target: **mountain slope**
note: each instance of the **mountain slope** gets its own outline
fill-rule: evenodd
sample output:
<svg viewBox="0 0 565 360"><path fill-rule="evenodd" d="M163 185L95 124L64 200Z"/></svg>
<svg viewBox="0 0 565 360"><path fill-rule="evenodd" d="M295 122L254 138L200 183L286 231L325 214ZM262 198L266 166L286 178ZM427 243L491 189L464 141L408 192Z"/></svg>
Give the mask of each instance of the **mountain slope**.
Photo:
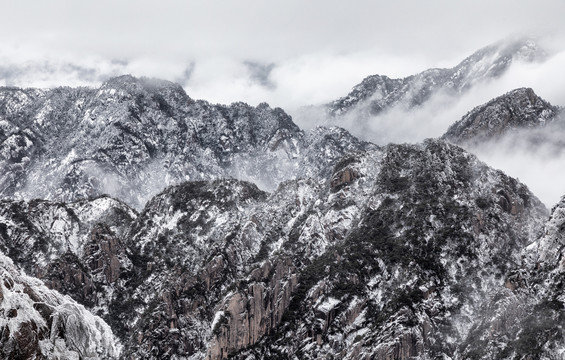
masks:
<svg viewBox="0 0 565 360"><path fill-rule="evenodd" d="M457 357L457 348L467 340L469 331L485 303L498 293L508 291L505 286L509 270L521 266L520 249L536 238L546 214L543 206L521 185L500 173L487 168L461 149L430 140L422 145L390 145L382 154L362 155L347 168L359 177L335 193L330 190L320 204L316 204L301 223L296 241L291 237L281 247L279 258L293 258L304 249L309 249L312 240L319 241L315 234L327 234L329 229L320 226L319 219L327 216L347 224L342 232L327 245L324 252L292 263L298 272L294 293L278 328L251 348L240 353L234 358L257 358L267 356L282 358L340 358L361 359ZM256 280L228 298L221 310L228 314L225 328L216 338L209 356L221 354L222 345L236 333L242 333L241 316L254 317L243 304L257 302L256 288L261 285Z"/></svg>
<svg viewBox="0 0 565 360"><path fill-rule="evenodd" d="M179 85L159 80L123 76L106 81L99 89L63 88L44 91L4 88L0 90L0 98L4 100L0 120L0 168L4 170L0 179L0 194L4 197L31 199L36 198L63 201L72 201L107 194L120 199L137 208L142 208L146 201L167 186L188 180L198 180L234 177L259 183L264 189L274 189L282 180L303 176L317 176L317 172L327 172L331 162L344 155L344 151L372 146L347 135L339 135L345 141L329 143L337 130L320 128L306 138L304 134L281 109L272 109L266 103L255 107L240 103L224 106L190 99ZM327 158L318 157L318 146L327 147Z"/></svg>
<svg viewBox="0 0 565 360"><path fill-rule="evenodd" d="M535 239L547 214L544 207L523 185L488 167L458 147L436 140L419 145L395 145L351 153L336 163L323 182L308 179L287 181L269 195L250 183L233 180L190 182L171 187L152 199L139 216L120 203L108 198L65 204L42 202L4 202L5 248L10 249L22 238L33 236L47 244L67 244L67 249L50 245L50 257L35 263L28 260L43 256L44 250L22 248L23 255L12 254L20 266L32 269L51 286L69 294L103 316L123 342L125 358L164 358L183 357L219 359L232 355L237 358L299 355L303 358L339 356L354 359L383 356L390 353L402 356L457 356L458 349L470 336L475 316L497 294L509 291L505 286L513 270L522 266L520 251ZM62 242L62 234L76 234ZM82 279L77 284L62 279Z"/></svg>
<svg viewBox="0 0 565 360"><path fill-rule="evenodd" d="M67 358L118 358L122 347L110 328L103 320L93 315L82 306L70 298L48 288L41 282L25 275L15 267L11 260L4 255L0 253L0 311L2 315L0 319L0 330L2 334L0 349L3 358L10 359L30 359L43 358L50 359Z"/></svg>
<svg viewBox="0 0 565 360"><path fill-rule="evenodd" d="M1 141L2 167L12 170L2 180L3 196L39 197L67 201L107 193L117 196L135 206L141 206L149 197L169 184L184 180L228 176L227 164L233 164L233 157L241 153L258 159L256 167L280 157L292 157L302 133L282 110L269 108L265 103L256 108L240 103L227 107L190 99L180 86L169 82L125 76L109 80L98 89L80 89L61 88L43 92L35 97L27 96L25 100L8 102L2 118L5 130ZM6 98L24 98L22 89L2 89Z"/></svg>
<svg viewBox="0 0 565 360"><path fill-rule="evenodd" d="M2 299L4 331L0 343L7 356L86 357L137 359L316 359L387 359L560 358L563 354L563 203L554 208L548 222L548 211L524 184L488 166L462 148L437 138L416 144L378 146L359 140L341 128L318 128L303 133L283 111L264 104L254 107L240 103L224 106L190 99L179 86L166 82L125 76L108 81L99 89L24 90L3 88L1 114L4 197L44 195L48 200L3 199L0 203L0 250L13 260L0 256ZM538 98L530 89L519 89L472 111L455 129L461 138L495 141L515 127L529 130L549 127L529 124L556 123L558 109ZM33 320L15 335L14 328L23 318ZM89 195L107 191L118 198Z"/></svg>

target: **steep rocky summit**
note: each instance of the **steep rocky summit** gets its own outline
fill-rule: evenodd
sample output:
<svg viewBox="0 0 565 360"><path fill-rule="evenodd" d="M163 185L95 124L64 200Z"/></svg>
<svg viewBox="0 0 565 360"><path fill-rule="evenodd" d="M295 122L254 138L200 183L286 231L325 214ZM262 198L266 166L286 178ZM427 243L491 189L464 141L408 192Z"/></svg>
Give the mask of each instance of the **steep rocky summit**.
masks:
<svg viewBox="0 0 565 360"><path fill-rule="evenodd" d="M477 107L468 113L460 120L452 125L442 137L448 140L460 144L476 144L489 140L496 140L517 130L530 129L546 126L557 118L560 109L550 104L535 94L531 88L522 88L514 90L494 99L483 105Z"/></svg>

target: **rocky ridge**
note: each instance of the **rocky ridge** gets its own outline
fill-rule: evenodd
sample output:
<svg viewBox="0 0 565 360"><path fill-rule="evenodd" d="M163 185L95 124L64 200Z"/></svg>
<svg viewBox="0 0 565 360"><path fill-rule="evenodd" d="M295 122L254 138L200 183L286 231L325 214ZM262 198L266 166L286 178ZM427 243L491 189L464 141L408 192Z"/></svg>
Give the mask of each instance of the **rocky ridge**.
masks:
<svg viewBox="0 0 565 360"><path fill-rule="evenodd" d="M506 135L511 136L519 130L527 130L526 134L531 134L533 129L547 126L557 119L561 109L550 104L541 98L530 88L522 88L511 91L484 104L475 108L451 126L443 136L443 138L458 144L476 145L489 140L495 141Z"/></svg>
<svg viewBox="0 0 565 360"><path fill-rule="evenodd" d="M348 95L326 105L327 113L331 116L337 117L342 116L355 110L357 118L364 118L376 115L395 106L402 106L409 108L422 105L434 95L440 94L456 96L469 89L476 84L500 76L509 69L512 63L517 61L532 62L544 59L546 54L534 41L527 39L515 39L497 43L479 50L454 67L446 69L430 69L415 75L400 79L392 79L383 75L372 75L365 78L360 84L356 85Z"/></svg>
<svg viewBox="0 0 565 360"><path fill-rule="evenodd" d="M0 178L0 194L5 198L31 199L36 198L66 202L107 194L120 199L139 210L152 197L167 186L190 180L208 180L231 177L253 181L264 189L272 190L283 180L304 176L324 175L332 162L354 147L362 149L372 146L336 129L318 128L311 134L306 134L297 127L283 110L270 108L266 103L253 107L243 103L234 103L229 106L209 104L205 101L191 99L179 85L160 80L123 76L106 81L99 89L77 88L61 88L43 91L30 89L2 88L0 92L3 106L0 113L0 167L6 170ZM351 141L338 143L330 139L335 136L349 136ZM326 154L320 157L318 147L326 147Z"/></svg>

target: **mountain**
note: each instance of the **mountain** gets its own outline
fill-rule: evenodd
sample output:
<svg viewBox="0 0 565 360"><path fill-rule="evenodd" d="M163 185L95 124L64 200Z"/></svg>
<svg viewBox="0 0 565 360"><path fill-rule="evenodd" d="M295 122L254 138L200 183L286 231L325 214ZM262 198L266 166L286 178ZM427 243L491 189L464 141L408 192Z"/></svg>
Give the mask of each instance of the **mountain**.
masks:
<svg viewBox="0 0 565 360"><path fill-rule="evenodd" d="M457 144L476 155L492 167L498 168L510 175L519 178L530 185L530 189L548 206L556 204L565 191L561 181L562 165L565 160L565 114L562 107L552 105L534 93L532 89L521 88L509 92L475 108L449 127L441 138Z"/></svg>
<svg viewBox="0 0 565 360"><path fill-rule="evenodd" d="M235 176L254 181L271 191L282 180L304 175L313 175L314 168L323 171L328 163L343 155L342 149L328 149L329 159L317 159L318 148L326 135L329 139L339 130L319 129L312 136L305 135L282 109L272 109L266 103L255 107L240 103L225 106L192 100L179 85L159 80L123 76L106 81L99 89L76 88L61 88L50 90L0 88L0 166L3 170L0 179L0 194L4 197L29 199L38 198L61 201L71 201L106 194L116 197L139 209L154 195L169 185L188 180L201 180ZM346 146L371 146L355 139Z"/></svg>
<svg viewBox="0 0 565 360"><path fill-rule="evenodd" d="M291 231L277 251L281 260L296 259L296 254L303 254L300 261L286 265L292 274L265 278L266 271L253 271L248 284L225 300L217 334L208 355L237 351L231 339L238 340L244 349L233 358L273 357L377 359L417 357L422 358L455 357L467 338L469 326L482 317L476 315L496 292L510 291L504 287L507 271L521 264L520 252L511 250L521 248L535 238L546 215L544 208L524 187L499 172L493 171L459 148L436 141L428 141L421 145L392 145L380 152L361 154L344 167L337 166L333 178L341 177L342 172L357 174L357 178L338 190L330 188L322 192L322 200L313 199L301 222L299 231ZM241 334L251 331L258 320L253 311L270 287L280 284L284 295L290 287L291 297L275 293L273 299L289 305L277 328L250 348ZM338 231L327 237L329 224L336 224ZM277 259L271 255L268 259L271 264Z"/></svg>
<svg viewBox="0 0 565 360"><path fill-rule="evenodd" d="M440 69L429 69L418 74L399 79L392 79L383 75L372 75L365 78L360 84L356 85L348 95L326 105L326 110L329 115L335 117L343 116L355 110L357 118L364 118L377 115L382 112L396 106L411 108L422 105L433 96L439 94L457 96L474 86L475 84L499 77L516 61L529 62L540 61L546 57L545 53L534 41L527 39L516 39L497 43L479 50L452 68Z"/></svg>
<svg viewBox="0 0 565 360"><path fill-rule="evenodd" d="M282 110L269 108L266 104L254 108L241 103L225 107L191 100L179 85L163 81L124 76L109 80L98 89L78 89L62 88L41 92L33 90L2 89L7 105L2 115L5 130L1 140L2 166L11 170L2 180L2 192L4 196L30 198L36 197L68 201L108 193L139 207L152 195L161 190L168 184L190 179L213 178L228 175L227 167L238 154L258 155L256 167L260 167L262 157L266 163L271 158L291 156L296 151L295 143L303 135Z"/></svg>
<svg viewBox="0 0 565 360"><path fill-rule="evenodd" d="M512 291L506 287L512 272L523 265L521 251L536 239L548 214L543 206L522 184L488 167L462 149L435 139L419 145L395 145L353 153L338 161L324 182L308 179L287 181L268 194L250 183L234 180L188 182L170 187L150 201L139 215L122 203L106 197L67 204L40 201L4 203L5 210L3 224L8 241L34 235L48 244L61 243L61 234L77 234L63 246L22 248L25 255L11 254L20 267L31 269L48 284L78 299L105 318L122 341L124 358L160 358L185 357L217 359L273 356L283 358L299 353L301 358L327 357L378 358L393 354L400 359L419 354L456 356L471 333L469 329L483 317L475 315L494 298Z"/></svg>
<svg viewBox="0 0 565 360"><path fill-rule="evenodd" d="M470 112L452 131L455 135L414 144L377 145L359 140L344 129L333 127L302 131L283 110L240 103L224 106L191 99L178 85L158 80L125 76L109 80L98 89L64 88L49 90L4 88L0 91L2 195L0 203L1 349L5 358L238 359L513 359L558 359L564 356L563 319L564 200L550 212L525 185L488 165L452 141L457 137L485 142L513 132L513 128L538 129L556 123L558 109L537 97L531 89L518 89Z"/></svg>
<svg viewBox="0 0 565 360"><path fill-rule="evenodd" d="M560 108L553 106L535 94L531 88L523 88L514 90L494 99L483 105L477 107L451 126L442 137L457 144L480 145L481 142L499 140L504 136L513 136L520 130L530 130L547 126L558 118Z"/></svg>

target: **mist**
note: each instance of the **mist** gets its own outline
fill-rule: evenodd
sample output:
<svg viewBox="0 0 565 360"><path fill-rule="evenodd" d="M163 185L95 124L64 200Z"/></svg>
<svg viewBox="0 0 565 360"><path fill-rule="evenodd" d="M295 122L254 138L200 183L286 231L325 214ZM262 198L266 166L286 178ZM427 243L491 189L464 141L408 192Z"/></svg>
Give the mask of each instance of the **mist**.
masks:
<svg viewBox="0 0 565 360"><path fill-rule="evenodd" d="M435 94L421 106L409 108L401 104L375 116L369 116L362 104L338 118L329 117L321 107L305 107L293 114L296 122L304 128L312 128L316 126L342 126L361 139L381 145L392 143L417 143L427 138L434 138L442 136L450 126L474 108L517 88L530 87L541 97L554 105L561 106L565 105L565 85L555 79L565 67L565 51L559 51L549 55L546 61L539 63L514 62L510 68L502 77L480 82L464 93L455 95L441 91ZM519 179L524 183L549 207L558 202L561 196L565 195L565 162L564 143L559 141L565 133L565 126L549 126L535 131L515 132L502 139L468 149L489 165Z"/></svg>
<svg viewBox="0 0 565 360"><path fill-rule="evenodd" d="M527 185L532 192L549 208L556 204L565 193L565 143L563 136L565 132L565 120L562 113L560 118L542 128L534 129L523 129L511 132L498 139L482 143L478 146L463 146L490 166L501 170L508 175L516 178L521 182Z"/></svg>

